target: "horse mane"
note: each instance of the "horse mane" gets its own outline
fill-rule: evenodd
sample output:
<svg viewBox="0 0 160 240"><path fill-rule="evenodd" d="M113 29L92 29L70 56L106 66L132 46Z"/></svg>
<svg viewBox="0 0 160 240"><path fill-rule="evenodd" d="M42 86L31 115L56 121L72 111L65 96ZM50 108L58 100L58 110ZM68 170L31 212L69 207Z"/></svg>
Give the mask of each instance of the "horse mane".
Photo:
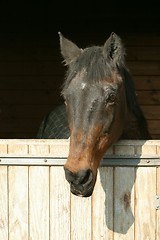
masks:
<svg viewBox="0 0 160 240"><path fill-rule="evenodd" d="M123 67L121 70L124 77L125 88L127 105L130 112L134 117L136 122L137 122L137 127L136 131L139 131L139 133L137 133L137 136L141 136L137 138L142 139L151 139L151 137L148 130L147 122L142 111L138 102L135 88L133 79L129 71L126 67ZM125 132L122 138L130 138L129 135L129 130L126 137L126 135ZM132 130L131 131L132 133Z"/></svg>

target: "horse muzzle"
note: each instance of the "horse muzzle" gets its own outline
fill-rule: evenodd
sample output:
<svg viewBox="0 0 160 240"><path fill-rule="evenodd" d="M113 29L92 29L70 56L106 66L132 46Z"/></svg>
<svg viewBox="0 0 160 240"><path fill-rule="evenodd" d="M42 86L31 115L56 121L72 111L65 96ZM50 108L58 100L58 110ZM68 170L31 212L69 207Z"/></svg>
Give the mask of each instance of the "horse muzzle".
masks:
<svg viewBox="0 0 160 240"><path fill-rule="evenodd" d="M73 194L82 197L87 197L91 196L94 188L95 183L95 179L93 175L93 173L91 169L84 169L79 171L75 173L72 172L66 168L64 168L65 172L65 176L67 181L68 181L70 185L70 189Z"/></svg>

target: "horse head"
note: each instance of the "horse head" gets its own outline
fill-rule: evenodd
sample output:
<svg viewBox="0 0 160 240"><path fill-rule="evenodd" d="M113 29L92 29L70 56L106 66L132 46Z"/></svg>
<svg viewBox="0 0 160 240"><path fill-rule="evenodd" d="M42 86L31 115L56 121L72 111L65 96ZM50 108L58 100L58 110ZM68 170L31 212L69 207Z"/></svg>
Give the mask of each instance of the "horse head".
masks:
<svg viewBox="0 0 160 240"><path fill-rule="evenodd" d="M125 79L127 70L125 66L125 51L120 37L113 33L110 36L106 41L103 46L93 46L82 49L59 33L60 39L60 47L62 56L67 67L67 72L63 87L62 94L65 100L67 112L68 124L70 131L70 141L68 158L64 167L66 180L70 183L71 191L74 195L86 197L91 196L95 185L98 169L101 161L107 149L119 139L124 131L125 125L127 124L128 108L126 96L126 92Z"/></svg>

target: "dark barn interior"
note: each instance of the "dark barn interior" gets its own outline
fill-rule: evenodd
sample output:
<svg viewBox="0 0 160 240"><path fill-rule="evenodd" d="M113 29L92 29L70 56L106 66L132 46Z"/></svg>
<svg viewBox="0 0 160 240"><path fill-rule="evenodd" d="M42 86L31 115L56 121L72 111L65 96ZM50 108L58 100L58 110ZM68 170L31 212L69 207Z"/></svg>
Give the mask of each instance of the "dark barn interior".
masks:
<svg viewBox="0 0 160 240"><path fill-rule="evenodd" d="M63 82L65 70L60 53L58 31L61 31L64 36L70 39L80 47L85 47L93 44L102 45L113 30L116 33L122 38L127 51L127 65L131 72L134 78L138 100L147 119L149 129L153 139L160 139L160 12L156 1L148 2L144 2L141 7L138 1L129 2L128 5L119 1L105 1L105 4L98 1L90 3L76 2L70 3L66 2L52 3L43 0L23 1L18 1L1 3L0 39L0 138L35 138L40 124L44 116L63 101L60 95L61 86Z"/></svg>

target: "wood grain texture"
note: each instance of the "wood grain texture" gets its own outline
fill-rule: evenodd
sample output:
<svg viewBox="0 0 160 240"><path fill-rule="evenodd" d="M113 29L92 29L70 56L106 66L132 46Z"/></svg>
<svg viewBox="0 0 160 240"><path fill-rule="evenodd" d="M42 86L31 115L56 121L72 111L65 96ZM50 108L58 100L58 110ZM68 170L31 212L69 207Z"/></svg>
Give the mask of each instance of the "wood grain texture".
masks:
<svg viewBox="0 0 160 240"><path fill-rule="evenodd" d="M42 167L32 166L34 167L29 167L29 236L31 240L33 239L49 240L49 167Z"/></svg>
<svg viewBox="0 0 160 240"><path fill-rule="evenodd" d="M3 240L7 240L8 238L8 180L7 167L5 166L0 166L0 239Z"/></svg>
<svg viewBox="0 0 160 240"><path fill-rule="evenodd" d="M20 166L16 167L14 166L10 166L9 169L9 190L8 188L9 194L9 240L20 240L25 239L23 240L28 240L28 167L24 167Z"/></svg>
<svg viewBox="0 0 160 240"><path fill-rule="evenodd" d="M151 168L144 167L142 168L138 168L137 171L136 175L135 194L135 239L139 239L154 240L156 239L155 233L156 231L156 220L155 215L156 217L156 212L154 204L154 200L156 193L156 168L150 167Z"/></svg>
<svg viewBox="0 0 160 240"><path fill-rule="evenodd" d="M62 167L54 166L50 168L50 239L53 239L70 240L71 236L70 230L71 228L71 222L70 215L71 217L71 212L70 207L71 209L70 196L70 190L68 182L65 179L64 173L64 169Z"/></svg>
<svg viewBox="0 0 160 240"><path fill-rule="evenodd" d="M91 238L91 225L92 221L91 216L91 197L85 198L78 197L72 194L71 195L71 230L70 228L71 234L71 240L79 240L86 239L90 240Z"/></svg>
<svg viewBox="0 0 160 240"><path fill-rule="evenodd" d="M0 139L0 146L6 146L8 150L4 147L2 149L1 157L0 176L0 239L5 240L19 240L24 239L28 240L43 239L47 240L51 239L64 240L80 240L84 239L91 240L137 240L141 239L150 240L159 240L160 232L159 222L160 218L159 211L155 209L154 203L156 194L159 195L160 172L158 166L150 167L138 166L128 167L124 164L123 166L102 166L99 168L96 185L92 196L88 198L82 198L71 194L69 185L65 178L62 161L66 159L68 152L69 140L26 140L12 139L8 140ZM132 158L136 155L159 158L160 141L127 141L123 140L114 145L114 150L110 151L110 155L126 153ZM46 157L56 158L61 164L56 163L46 167L46 163L42 161L40 166L36 166L37 154L42 159ZM14 156L13 162L16 158L18 165L10 166L6 167L3 163L3 158L11 159ZM27 155L28 162L35 159L34 166L23 166ZM33 150L26 153L22 157L22 152L23 146Z"/></svg>
<svg viewBox="0 0 160 240"><path fill-rule="evenodd" d="M157 222L156 231L156 240L160 239L160 209L156 211L156 224ZM160 198L160 167L157 167L157 194Z"/></svg>

